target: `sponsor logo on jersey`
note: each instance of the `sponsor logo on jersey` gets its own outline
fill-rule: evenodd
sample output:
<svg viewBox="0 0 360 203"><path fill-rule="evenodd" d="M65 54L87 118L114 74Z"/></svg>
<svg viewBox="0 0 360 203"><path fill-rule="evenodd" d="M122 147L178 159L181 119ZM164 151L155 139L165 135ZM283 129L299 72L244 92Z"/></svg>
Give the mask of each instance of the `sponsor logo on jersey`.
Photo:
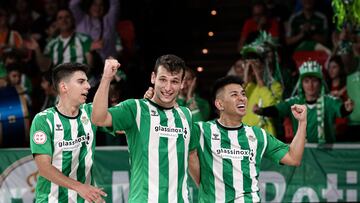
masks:
<svg viewBox="0 0 360 203"><path fill-rule="evenodd" d="M234 149L222 148L220 148L216 150L216 153L222 157L222 158L229 159L236 159L243 160L243 157L249 157L250 155L250 150Z"/></svg>
<svg viewBox="0 0 360 203"><path fill-rule="evenodd" d="M44 144L46 142L47 138L46 134L42 131L36 131L33 136L33 141L37 144Z"/></svg>
<svg viewBox="0 0 360 203"><path fill-rule="evenodd" d="M57 145L57 146L65 151L71 151L76 149L82 146L80 145L83 143L85 143L87 145L89 144L90 136L88 135L84 135L82 136L72 140L63 140L58 142Z"/></svg>
<svg viewBox="0 0 360 203"><path fill-rule="evenodd" d="M173 138L177 138L179 134L183 134L184 133L182 128L173 127L169 127L159 125L154 127L154 131L159 134L160 137Z"/></svg>

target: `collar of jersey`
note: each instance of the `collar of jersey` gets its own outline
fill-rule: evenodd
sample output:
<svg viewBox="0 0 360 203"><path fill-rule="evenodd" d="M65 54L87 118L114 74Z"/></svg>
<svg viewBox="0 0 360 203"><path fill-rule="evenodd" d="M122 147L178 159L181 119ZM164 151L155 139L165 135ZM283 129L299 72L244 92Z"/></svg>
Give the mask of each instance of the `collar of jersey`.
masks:
<svg viewBox="0 0 360 203"><path fill-rule="evenodd" d="M81 113L81 109L79 109L79 111L78 115L72 117L70 116L65 115L60 112L56 106L54 107L57 112L62 116L69 119L75 119L79 117Z"/></svg>
<svg viewBox="0 0 360 203"><path fill-rule="evenodd" d="M230 127L222 125L218 120L219 119L215 119L216 124L222 128L226 130L238 130L242 128L243 128L243 124L239 125L241 126L235 127Z"/></svg>
<svg viewBox="0 0 360 203"><path fill-rule="evenodd" d="M169 110L169 109L173 109L175 107L165 107L161 106L158 104L154 102L149 99L146 98L146 100L152 104L154 106L160 109Z"/></svg>

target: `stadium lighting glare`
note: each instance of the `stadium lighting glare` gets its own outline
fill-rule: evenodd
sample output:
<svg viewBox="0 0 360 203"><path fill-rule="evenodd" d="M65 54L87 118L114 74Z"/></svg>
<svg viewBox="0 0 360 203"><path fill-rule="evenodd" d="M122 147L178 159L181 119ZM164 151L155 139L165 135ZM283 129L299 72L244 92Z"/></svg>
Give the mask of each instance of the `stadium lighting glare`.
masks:
<svg viewBox="0 0 360 203"><path fill-rule="evenodd" d="M203 50L202 48L202 53L204 54L208 54L208 49L204 48Z"/></svg>
<svg viewBox="0 0 360 203"><path fill-rule="evenodd" d="M215 16L216 14L217 16L217 11L216 10L212 10L211 13L211 15Z"/></svg>
<svg viewBox="0 0 360 203"><path fill-rule="evenodd" d="M204 68L200 66L199 67L198 66L196 70L199 72L203 72L204 70Z"/></svg>
<svg viewBox="0 0 360 203"><path fill-rule="evenodd" d="M210 31L209 30L208 35L209 37L213 37L214 36L214 32Z"/></svg>

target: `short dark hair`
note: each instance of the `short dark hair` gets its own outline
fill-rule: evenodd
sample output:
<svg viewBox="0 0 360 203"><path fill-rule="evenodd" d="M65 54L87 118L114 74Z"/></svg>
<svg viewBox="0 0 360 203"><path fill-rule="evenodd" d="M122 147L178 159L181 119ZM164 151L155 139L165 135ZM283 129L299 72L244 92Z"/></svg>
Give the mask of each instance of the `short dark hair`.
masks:
<svg viewBox="0 0 360 203"><path fill-rule="evenodd" d="M157 73L159 66L163 66L164 68L172 73L178 73L182 71L182 78L180 79L183 79L185 74L185 70L186 66L184 60L179 57L175 55L169 54L165 55L163 55L159 57L156 61L154 69L154 73L157 74Z"/></svg>
<svg viewBox="0 0 360 203"><path fill-rule="evenodd" d="M223 90L223 89L226 85L233 84L238 84L242 86L243 85L243 81L240 77L234 76L227 76L220 78L215 81L212 90L212 99L214 102L219 91Z"/></svg>
<svg viewBox="0 0 360 203"><path fill-rule="evenodd" d="M64 63L56 66L52 71L52 83L54 87L54 88L58 93L58 85L60 82L62 80L67 77L68 77L77 71L82 71L86 74L88 73L89 69L89 68L87 65L78 63Z"/></svg>

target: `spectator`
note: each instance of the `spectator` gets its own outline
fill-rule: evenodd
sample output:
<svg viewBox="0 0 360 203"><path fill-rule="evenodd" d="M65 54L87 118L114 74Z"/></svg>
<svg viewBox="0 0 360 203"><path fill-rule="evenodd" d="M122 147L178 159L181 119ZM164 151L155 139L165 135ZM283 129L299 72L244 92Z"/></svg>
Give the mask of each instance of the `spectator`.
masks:
<svg viewBox="0 0 360 203"><path fill-rule="evenodd" d="M23 44L23 40L21 36L18 32L13 30L9 28L8 21L8 13L6 9L1 7L0 8L0 57L1 57L5 49L10 48L21 48Z"/></svg>
<svg viewBox="0 0 360 203"><path fill-rule="evenodd" d="M18 93L18 94L23 95L25 96L28 107L31 106L31 99L30 95L25 86L23 81L27 80L26 79L26 76L22 73L21 68L22 70L22 65L18 63L13 63L6 66L7 72L7 85L15 87Z"/></svg>
<svg viewBox="0 0 360 203"><path fill-rule="evenodd" d="M35 51L36 59L41 71L45 71L49 70L50 66L55 66L62 63L71 62L87 63L91 63L92 59L90 53L91 38L86 35L79 33L75 32L75 27L74 20L72 14L70 10L64 9L58 10L57 16L56 23L60 33L57 37L51 40L46 46L43 54L40 49L39 45L36 40L32 38L29 42L26 43L27 48Z"/></svg>
<svg viewBox="0 0 360 203"><path fill-rule="evenodd" d="M306 61L300 68L300 78L298 82L299 87L297 89L298 95L281 102L276 105L265 108L259 108L258 106L254 106L253 112L259 115L275 117L278 116L282 118L286 117L290 117L292 122L294 133L298 127L295 118L291 114L291 110L290 106L294 104L306 104L308 111L307 142L312 143L317 143L321 144L326 143L333 143L336 141L335 134L335 119L338 117L344 117L350 114L353 108L353 104L351 100L347 100L344 104L339 100L331 96L325 94L325 87L322 74L321 67L316 61Z"/></svg>
<svg viewBox="0 0 360 203"><path fill-rule="evenodd" d="M31 0L15 0L15 9L14 13L10 17L10 24L12 28L18 31L24 36L28 34L30 34L30 30L34 21L36 21L40 16L37 12L33 11L31 7Z"/></svg>
<svg viewBox="0 0 360 203"><path fill-rule="evenodd" d="M40 110L42 111L48 108L53 107L57 104L58 100L57 93L53 86L51 75L51 72L49 71L42 73L41 82L41 87L44 93L45 97L43 100L43 103Z"/></svg>
<svg viewBox="0 0 360 203"><path fill-rule="evenodd" d="M252 10L252 17L246 20L243 26L239 43L239 49L240 51L244 44L251 42L258 37L260 31L265 31L269 33L272 37L277 38L279 37L279 26L278 22L274 19L267 16L267 12L265 4L260 2L258 2L253 5Z"/></svg>
<svg viewBox="0 0 360 203"><path fill-rule="evenodd" d="M344 65L340 56L333 56L329 61L328 67L327 70L327 75L328 77L326 78L327 86L329 87L331 95L341 100L344 102L348 99L346 89L346 77L345 72ZM336 123L336 132L337 140L340 141L345 139L346 135L347 122L347 118L336 118L335 125Z"/></svg>
<svg viewBox="0 0 360 203"><path fill-rule="evenodd" d="M74 15L76 24L76 31L81 33L85 33L90 35L93 41L91 45L91 50L95 50L101 57L103 62L107 57L111 56L115 57L117 55L116 48L116 40L117 38L116 25L119 14L120 6L120 0L97 0L83 1L87 3L86 8L86 13L80 8L81 0L71 0L69 6Z"/></svg>
<svg viewBox="0 0 360 203"><path fill-rule="evenodd" d="M196 75L195 71L188 67L185 70L185 74L183 84L183 86L177 99L177 103L181 106L185 106L189 108L191 111L193 117L193 121L205 121L209 119L210 113L210 106L208 102L197 94L195 93L196 83L197 78Z"/></svg>
<svg viewBox="0 0 360 203"><path fill-rule="evenodd" d="M49 42L52 37L55 37L53 33L54 33L55 28L54 30L54 25L56 29L56 15L59 9L59 4L58 0L42 0L43 2L44 13L34 22L32 27L31 28L32 35L39 43L42 50L45 46L47 42Z"/></svg>
<svg viewBox="0 0 360 203"><path fill-rule="evenodd" d="M302 0L303 6L303 10L296 13L291 16L288 22L287 29L286 44L293 46L298 50L326 50L326 52L330 52L324 45L327 41L328 27L328 23L327 19L325 15L319 12L314 10L314 0Z"/></svg>

